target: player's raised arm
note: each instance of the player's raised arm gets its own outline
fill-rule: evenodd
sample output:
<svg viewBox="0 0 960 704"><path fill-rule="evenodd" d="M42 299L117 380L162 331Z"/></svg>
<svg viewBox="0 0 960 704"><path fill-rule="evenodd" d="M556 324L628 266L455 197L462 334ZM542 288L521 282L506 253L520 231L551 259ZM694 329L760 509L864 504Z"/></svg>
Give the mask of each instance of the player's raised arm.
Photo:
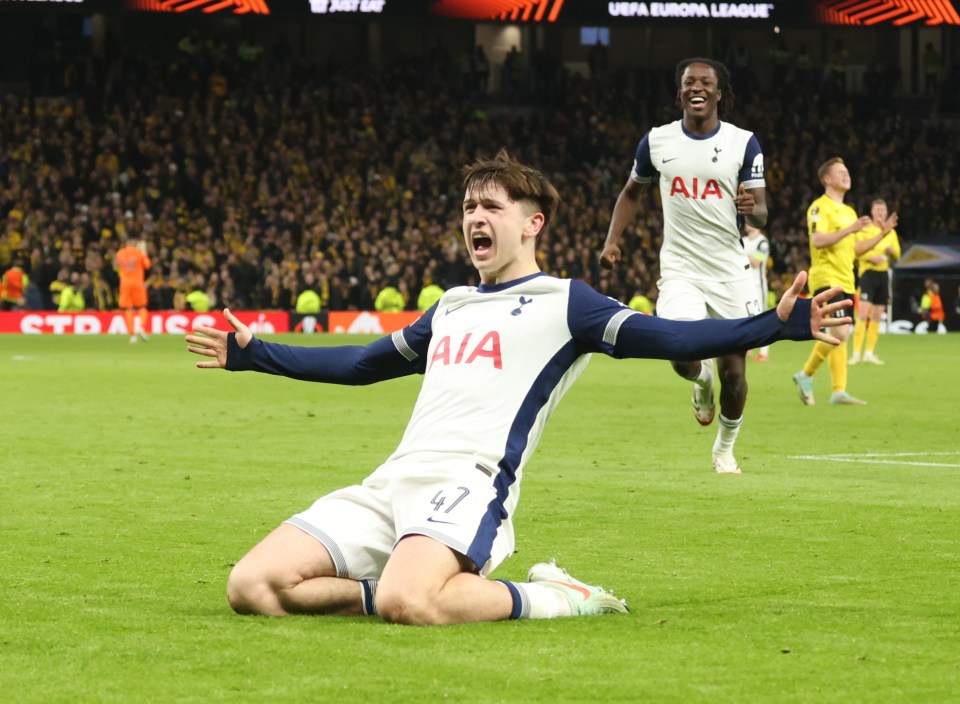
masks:
<svg viewBox="0 0 960 704"><path fill-rule="evenodd" d="M195 362L198 368L226 368L229 333L210 326L199 325L194 328L193 334L188 334L185 339L188 344L188 352L211 358L210 360L203 360ZM225 319L233 328L236 334L236 344L242 349L247 347L253 337L249 327L238 320L226 307L223 312Z"/></svg>

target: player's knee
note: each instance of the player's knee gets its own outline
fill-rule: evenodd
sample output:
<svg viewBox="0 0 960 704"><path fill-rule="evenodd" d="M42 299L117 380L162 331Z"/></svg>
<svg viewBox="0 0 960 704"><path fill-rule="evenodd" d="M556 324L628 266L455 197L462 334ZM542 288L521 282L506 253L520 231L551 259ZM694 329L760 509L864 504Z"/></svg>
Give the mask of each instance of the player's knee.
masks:
<svg viewBox="0 0 960 704"><path fill-rule="evenodd" d="M376 605L378 615L388 623L407 625L437 625L445 622L440 611L432 600L423 595L412 594L386 589L381 585L377 592Z"/></svg>
<svg viewBox="0 0 960 704"><path fill-rule="evenodd" d="M268 581L263 574L257 572L246 565L241 560L231 571L227 584L227 598L232 609L238 614L251 615L266 615L274 612L271 606L277 601Z"/></svg>

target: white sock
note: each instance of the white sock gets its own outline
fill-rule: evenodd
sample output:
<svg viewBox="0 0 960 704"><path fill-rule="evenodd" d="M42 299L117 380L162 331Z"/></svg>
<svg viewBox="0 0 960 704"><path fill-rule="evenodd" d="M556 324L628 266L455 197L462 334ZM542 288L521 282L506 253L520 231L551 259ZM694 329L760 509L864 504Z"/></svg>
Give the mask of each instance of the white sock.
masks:
<svg viewBox="0 0 960 704"><path fill-rule="evenodd" d="M728 454L732 453L734 445L740 430L743 419L742 416L735 420L729 420L722 413L719 414L718 433L713 448L713 454Z"/></svg>
<svg viewBox="0 0 960 704"><path fill-rule="evenodd" d="M694 381L695 384L702 389L708 389L713 383L713 372L711 366L701 362L701 369L699 375Z"/></svg>
<svg viewBox="0 0 960 704"><path fill-rule="evenodd" d="M573 615L573 610L568 600L562 591L545 585L526 582L511 582L521 596L522 608L518 618L539 619L548 619Z"/></svg>

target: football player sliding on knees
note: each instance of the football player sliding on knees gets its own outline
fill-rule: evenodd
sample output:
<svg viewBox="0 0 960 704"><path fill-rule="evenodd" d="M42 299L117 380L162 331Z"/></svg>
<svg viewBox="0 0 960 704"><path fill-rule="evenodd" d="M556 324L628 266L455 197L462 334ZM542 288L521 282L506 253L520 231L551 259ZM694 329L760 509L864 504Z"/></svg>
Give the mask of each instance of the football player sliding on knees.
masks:
<svg viewBox="0 0 960 704"><path fill-rule="evenodd" d="M494 159L480 159L464 168L462 213L464 245L480 278L479 285L452 287L414 323L365 345L293 346L255 339L249 327L224 309L228 330L199 325L185 339L200 368L258 372L310 382L362 385L418 374L424 379L402 438L394 452L361 482L329 492L279 524L234 564L226 583L227 601L236 613L277 616L292 614L379 616L386 622L418 626L627 613L626 601L601 586L580 581L553 561L534 562L523 579L492 579L491 574L516 551L514 520L524 469L537 446L549 416L596 352L615 359L701 359L783 340L838 342L829 332L850 320L832 318L846 303L827 303L837 290L825 291L812 300L797 301L808 279L801 273L775 310L733 320L677 321L643 315L604 295L582 281L554 277L540 270L536 245L560 203L560 195L541 171L517 161L503 149Z"/></svg>

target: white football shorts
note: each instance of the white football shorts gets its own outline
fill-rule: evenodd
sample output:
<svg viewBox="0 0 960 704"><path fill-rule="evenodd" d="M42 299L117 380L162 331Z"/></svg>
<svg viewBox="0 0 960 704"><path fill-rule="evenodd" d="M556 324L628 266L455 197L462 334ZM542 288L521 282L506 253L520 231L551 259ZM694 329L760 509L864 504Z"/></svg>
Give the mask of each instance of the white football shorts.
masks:
<svg viewBox="0 0 960 704"><path fill-rule="evenodd" d="M514 535L511 516L507 516L497 495L496 479L498 470L479 464L474 457L445 456L415 461L407 460L386 462L359 485L350 486L321 497L309 508L285 521L319 540L328 550L336 566L338 576L353 579L378 579L397 542L405 536L417 534L433 538L471 559L476 564L481 575L486 576L514 552Z"/></svg>
<svg viewBox="0 0 960 704"><path fill-rule="evenodd" d="M662 318L672 320L731 319L754 316L766 310L759 299L756 285L752 278L722 283L678 278L660 279L657 284L659 292L656 307L656 315Z"/></svg>

